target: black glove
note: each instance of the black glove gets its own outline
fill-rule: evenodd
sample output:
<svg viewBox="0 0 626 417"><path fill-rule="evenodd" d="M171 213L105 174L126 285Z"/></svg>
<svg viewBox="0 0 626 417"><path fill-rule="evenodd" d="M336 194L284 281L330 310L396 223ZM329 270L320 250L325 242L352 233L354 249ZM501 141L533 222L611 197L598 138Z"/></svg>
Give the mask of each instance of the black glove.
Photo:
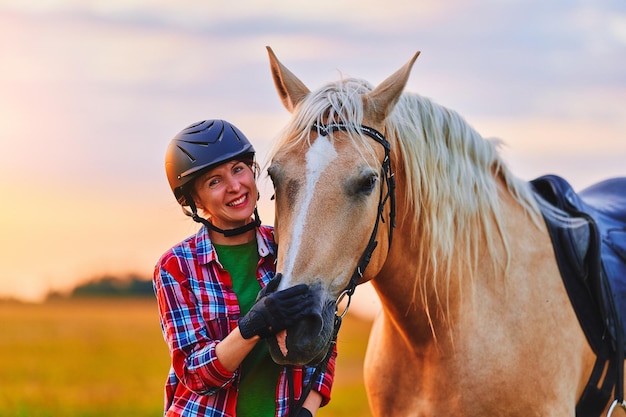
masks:
<svg viewBox="0 0 626 417"><path fill-rule="evenodd" d="M307 409L305 408L301 408L297 415L297 417L313 417L312 413Z"/></svg>
<svg viewBox="0 0 626 417"><path fill-rule="evenodd" d="M244 339L248 339L258 334L262 338L267 338L291 326L303 318L304 316L312 314L313 310L313 298L310 293L308 285L301 284L281 291L272 293L265 295L256 302L251 309L244 317L240 318L238 323L240 331Z"/></svg>
<svg viewBox="0 0 626 417"><path fill-rule="evenodd" d="M256 302L257 301L266 296L276 291L282 278L282 274L278 273L271 279L265 287L261 289L256 298Z"/></svg>

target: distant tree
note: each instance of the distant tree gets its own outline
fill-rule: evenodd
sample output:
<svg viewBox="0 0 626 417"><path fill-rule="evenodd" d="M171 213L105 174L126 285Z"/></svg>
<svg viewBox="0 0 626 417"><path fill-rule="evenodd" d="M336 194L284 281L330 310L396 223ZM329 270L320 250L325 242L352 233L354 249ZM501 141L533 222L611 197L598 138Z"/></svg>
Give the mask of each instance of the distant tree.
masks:
<svg viewBox="0 0 626 417"><path fill-rule="evenodd" d="M71 297L113 297L136 296L153 296L154 294L151 280L133 275L124 278L109 276L104 276L96 278L75 287L70 294Z"/></svg>

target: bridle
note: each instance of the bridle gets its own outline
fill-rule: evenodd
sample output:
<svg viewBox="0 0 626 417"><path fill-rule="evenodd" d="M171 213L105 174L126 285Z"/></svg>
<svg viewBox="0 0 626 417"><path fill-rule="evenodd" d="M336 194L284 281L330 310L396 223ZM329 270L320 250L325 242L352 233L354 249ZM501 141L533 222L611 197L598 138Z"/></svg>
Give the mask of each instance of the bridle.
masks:
<svg viewBox="0 0 626 417"><path fill-rule="evenodd" d="M334 122L336 123L322 124L314 123L312 129L322 136L327 136L330 132L341 131L357 131L368 136L384 147L385 154L381 166L381 176L384 180L386 187L380 187L378 211L375 223L367 245L359 260L345 289L341 292L336 301L336 307L333 334L329 348L324 358L317 366L307 385L303 390L298 403L293 405L290 400L289 416L296 416L313 385L323 371L324 372L334 350L338 334L343 318L347 313L350 306L351 298L363 276L365 271L378 244L376 238L380 222L385 222L384 213L384 208L388 200L390 205L389 216L388 250L391 246L395 224L396 207L395 192L395 179L390 160L390 144L380 132L368 126ZM342 312L338 312L338 306L345 296L348 297L346 306ZM289 386L293 389L293 381L289 380ZM291 392L291 400L295 397ZM386 194L382 189L386 188ZM292 377L291 373L287 374Z"/></svg>
<svg viewBox="0 0 626 417"><path fill-rule="evenodd" d="M316 130L320 136L327 136L330 131L347 131L356 130L368 136L384 147L385 154L381 166L381 176L384 180L386 185L386 194L384 194L382 185L380 188L378 211L375 223L367 245L361 256L348 284L339 296L337 300L337 305L346 295L348 298L348 304L340 317L344 317L347 312L351 297L363 276L364 272L370 261L373 253L378 244L376 237L380 223L385 222L384 215L384 207L388 200L390 204L389 217L390 224L388 238L388 248L392 247L391 246L395 224L396 205L395 194L395 177L391 166L390 153L390 144L384 136L376 130L368 126L348 124L339 122L322 125L316 123L312 126L312 130Z"/></svg>

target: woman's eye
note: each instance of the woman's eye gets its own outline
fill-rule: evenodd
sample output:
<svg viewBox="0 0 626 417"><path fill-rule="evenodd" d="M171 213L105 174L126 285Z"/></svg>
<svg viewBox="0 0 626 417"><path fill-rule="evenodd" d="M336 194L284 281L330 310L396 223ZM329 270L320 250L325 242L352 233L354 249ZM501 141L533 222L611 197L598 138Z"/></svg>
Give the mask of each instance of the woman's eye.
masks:
<svg viewBox="0 0 626 417"><path fill-rule="evenodd" d="M233 174L239 174L249 169L252 170L252 167L248 166L247 164L243 162L239 162L239 163L233 166L232 170Z"/></svg>

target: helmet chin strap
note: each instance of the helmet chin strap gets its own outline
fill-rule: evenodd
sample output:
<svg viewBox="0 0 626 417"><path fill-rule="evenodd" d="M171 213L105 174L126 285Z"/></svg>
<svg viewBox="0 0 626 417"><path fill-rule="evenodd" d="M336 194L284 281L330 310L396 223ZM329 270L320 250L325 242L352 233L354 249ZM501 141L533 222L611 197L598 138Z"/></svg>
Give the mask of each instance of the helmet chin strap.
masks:
<svg viewBox="0 0 626 417"><path fill-rule="evenodd" d="M261 225L261 221L256 206L254 210L254 221L240 227L232 229L223 229L219 228L206 219L199 216L197 212L197 208L191 196L186 196L186 199L192 211L191 212L184 210L186 215L190 216L195 221L204 225L211 230L222 234L226 237L230 237L240 235L256 228Z"/></svg>

